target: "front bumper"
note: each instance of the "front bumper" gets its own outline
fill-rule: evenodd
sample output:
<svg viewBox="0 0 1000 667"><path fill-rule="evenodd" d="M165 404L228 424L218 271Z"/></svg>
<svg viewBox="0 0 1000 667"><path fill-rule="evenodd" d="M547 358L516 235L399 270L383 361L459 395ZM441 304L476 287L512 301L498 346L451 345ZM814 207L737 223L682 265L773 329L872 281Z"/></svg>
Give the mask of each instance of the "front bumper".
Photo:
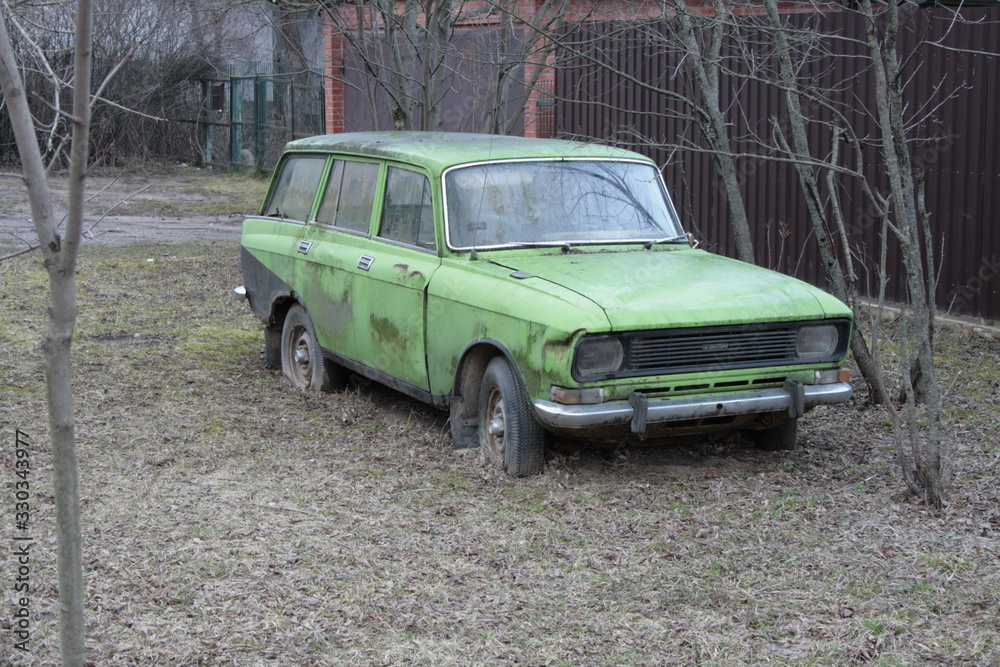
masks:
<svg viewBox="0 0 1000 667"><path fill-rule="evenodd" d="M796 381L789 381L781 388L669 399L650 399L636 391L629 400L585 405L564 405L545 400L536 401L534 405L537 418L545 426L558 431L583 431L630 424L632 433L644 435L648 425L657 425L683 421L758 414L787 412L789 417L798 418L810 407L847 402L852 394L851 384L844 382L820 385L805 385Z"/></svg>

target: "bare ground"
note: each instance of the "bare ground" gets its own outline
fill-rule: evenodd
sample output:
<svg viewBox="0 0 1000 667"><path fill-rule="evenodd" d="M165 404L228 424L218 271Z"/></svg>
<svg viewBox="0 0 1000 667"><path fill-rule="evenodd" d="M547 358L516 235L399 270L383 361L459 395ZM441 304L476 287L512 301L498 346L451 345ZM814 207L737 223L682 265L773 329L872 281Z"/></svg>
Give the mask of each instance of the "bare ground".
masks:
<svg viewBox="0 0 1000 667"><path fill-rule="evenodd" d="M85 247L78 282L82 309L74 349L85 544L88 657L97 665L492 665L751 664L1000 665L1000 344L964 330L942 329L937 339L945 388L951 476L947 508L935 512L903 492L887 417L859 396L850 406L811 412L800 429L800 449L762 454L734 437L675 446L595 448L560 442L543 477L514 480L482 466L477 452L451 449L444 415L391 391L368 385L328 396L292 393L280 375L263 369L261 331L245 306L227 295L240 278L236 240L177 242L155 238L133 247ZM0 264L0 399L5 485L13 485L14 428L30 435L32 475L31 652L13 648L14 560L5 548L0 621L0 664L55 665L58 651L53 501L39 342L44 326L46 279L35 254ZM5 535L14 535L14 498L8 493L1 512ZM209 201L217 191L196 180Z"/></svg>
<svg viewBox="0 0 1000 667"><path fill-rule="evenodd" d="M239 240L241 217L258 209L267 181L261 177L224 175L210 172L169 170L159 173L137 175L128 173L94 176L89 179L85 243L96 246L124 246L156 241ZM0 172L0 256L23 249L34 243L34 232L26 190L19 172ZM63 175L52 178L52 190L57 216L65 214L69 180Z"/></svg>

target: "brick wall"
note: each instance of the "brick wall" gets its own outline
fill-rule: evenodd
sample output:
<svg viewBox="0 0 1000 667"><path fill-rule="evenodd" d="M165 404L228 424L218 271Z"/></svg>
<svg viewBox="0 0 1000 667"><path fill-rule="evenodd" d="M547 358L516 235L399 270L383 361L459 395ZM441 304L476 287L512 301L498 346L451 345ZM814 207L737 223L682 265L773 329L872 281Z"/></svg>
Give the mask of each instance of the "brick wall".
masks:
<svg viewBox="0 0 1000 667"><path fill-rule="evenodd" d="M533 52L540 55L529 59L524 72L524 81L530 81L534 74L538 74L536 87L530 91L524 112L524 135L531 137L551 137L554 133L554 102L553 93L555 84L554 55L541 56L548 46L543 38L535 42ZM326 126L330 132L345 131L345 83L343 65L345 46L343 35L329 19L325 28L326 40ZM664 14L664 3L648 0L570 0L559 18L563 22L606 21L625 18L646 18ZM484 0L471 0L460 4L455 25L457 30L483 28L498 24L500 16L495 3ZM516 0L516 14L525 25L538 25L550 11L545 0ZM340 12L339 23L349 29L357 25L357 5L344 2L331 10ZM690 4L704 6L706 12L712 11L711 1L699 0Z"/></svg>
<svg viewBox="0 0 1000 667"><path fill-rule="evenodd" d="M537 84L529 93L524 112L524 135L531 137L552 137L554 132L554 101L552 94L555 84L554 55L541 56L548 46L543 38L534 43L533 51L539 55L530 59L525 68L524 81L530 81L537 72ZM345 38L333 21L328 20L325 29L325 94L326 103L325 114L326 126L329 132L345 131L345 82L343 64L345 53ZM653 4L628 2L624 0L596 4L588 0L570 3L561 20L606 20L626 10L631 13L652 11ZM482 0L461 3L456 29L478 29L498 24L500 18L493 3ZM517 0L516 12L524 23L531 25L545 8L545 0ZM340 3L334 11L341 11L338 23L348 29L356 25L356 5Z"/></svg>
<svg viewBox="0 0 1000 667"><path fill-rule="evenodd" d="M345 88L345 82L342 73L342 64L344 49L343 37L338 31L334 30L332 23L327 21L324 30L325 37L324 42L325 46L324 89L326 131L332 133L343 132L345 128L344 100Z"/></svg>

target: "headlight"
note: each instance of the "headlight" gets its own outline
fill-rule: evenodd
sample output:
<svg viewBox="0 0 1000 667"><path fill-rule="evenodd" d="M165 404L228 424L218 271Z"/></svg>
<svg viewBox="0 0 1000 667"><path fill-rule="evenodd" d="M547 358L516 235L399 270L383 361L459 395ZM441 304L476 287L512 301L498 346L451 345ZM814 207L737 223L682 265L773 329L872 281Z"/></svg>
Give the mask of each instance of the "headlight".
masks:
<svg viewBox="0 0 1000 667"><path fill-rule="evenodd" d="M826 325L814 325L800 327L796 340L796 353L798 357L805 359L814 359L830 357L834 355L838 347L839 339L838 326L828 324Z"/></svg>
<svg viewBox="0 0 1000 667"><path fill-rule="evenodd" d="M624 358L624 352L622 344L618 338L606 336L585 339L579 344L576 354L576 372L579 377L592 376L600 376L615 373L621 368Z"/></svg>

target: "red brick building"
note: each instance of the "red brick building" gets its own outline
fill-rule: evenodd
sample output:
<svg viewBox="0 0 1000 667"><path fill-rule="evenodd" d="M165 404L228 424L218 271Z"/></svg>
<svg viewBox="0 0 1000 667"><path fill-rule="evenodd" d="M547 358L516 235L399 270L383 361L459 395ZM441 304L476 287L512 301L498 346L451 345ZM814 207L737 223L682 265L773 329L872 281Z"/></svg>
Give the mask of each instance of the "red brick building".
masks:
<svg viewBox="0 0 1000 667"><path fill-rule="evenodd" d="M527 55L520 77L521 82L536 81L529 88L523 111L521 132L528 137L548 137L553 135L555 64L554 45L534 36L539 34L535 27L584 21L604 21L626 17L649 17L663 13L663 4L622 0L598 3L586 0L510 0L509 4L474 0L460 3L455 11L454 36L458 38L464 33L500 30L504 19L513 19L510 23L521 40L535 40L525 51ZM375 128L376 123L385 126L385 119L367 123L354 116L361 115L356 105L351 105L351 97L357 84L352 85L351 78L361 75L361 70L350 62L350 38L344 32L350 29L352 37L357 30L360 13L367 26L374 17L373 10L357 0L334 7L335 19L327 21L325 28L325 77L326 104L325 115L327 131L336 132ZM440 129L475 129L467 127L446 126ZM401 1L397 6L399 16L405 9ZM426 20L421 13L417 21Z"/></svg>

